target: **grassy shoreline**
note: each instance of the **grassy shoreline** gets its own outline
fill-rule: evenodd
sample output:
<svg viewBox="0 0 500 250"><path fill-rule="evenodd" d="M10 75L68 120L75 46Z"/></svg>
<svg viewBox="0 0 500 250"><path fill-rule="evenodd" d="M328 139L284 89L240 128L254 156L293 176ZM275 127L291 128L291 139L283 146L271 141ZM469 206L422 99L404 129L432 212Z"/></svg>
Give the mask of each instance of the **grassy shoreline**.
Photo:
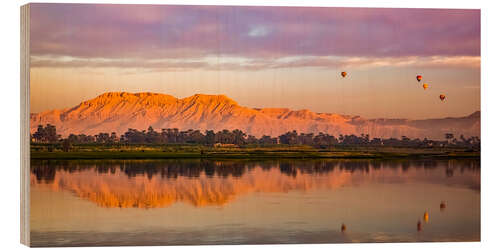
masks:
<svg viewBox="0 0 500 250"><path fill-rule="evenodd" d="M179 159L200 158L223 159L266 159L279 158L302 159L326 158L353 159L375 159L398 158L480 158L480 152L476 151L469 151L464 149L434 148L429 149L409 148L386 148L380 147L376 148L368 147L346 148L338 148L327 150L322 150L304 146L292 147L250 148L218 148L194 146L174 147L176 148L144 147L130 148L122 149L101 147L95 148L82 148L68 152L58 151L51 152L31 150L31 159Z"/></svg>

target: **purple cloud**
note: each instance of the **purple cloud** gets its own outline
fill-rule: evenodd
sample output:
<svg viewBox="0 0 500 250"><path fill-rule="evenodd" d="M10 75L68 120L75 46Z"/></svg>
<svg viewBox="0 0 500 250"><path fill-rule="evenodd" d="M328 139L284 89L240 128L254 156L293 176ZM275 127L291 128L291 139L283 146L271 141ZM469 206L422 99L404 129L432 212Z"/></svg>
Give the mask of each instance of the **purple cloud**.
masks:
<svg viewBox="0 0 500 250"><path fill-rule="evenodd" d="M147 5L44 4L31 4L31 53L36 56L67 56L79 58L130 58L134 59L191 58L203 58L209 56L226 56L259 59L272 59L299 56L384 57L480 56L480 10L440 9L405 9L349 8L282 7L193 6Z"/></svg>

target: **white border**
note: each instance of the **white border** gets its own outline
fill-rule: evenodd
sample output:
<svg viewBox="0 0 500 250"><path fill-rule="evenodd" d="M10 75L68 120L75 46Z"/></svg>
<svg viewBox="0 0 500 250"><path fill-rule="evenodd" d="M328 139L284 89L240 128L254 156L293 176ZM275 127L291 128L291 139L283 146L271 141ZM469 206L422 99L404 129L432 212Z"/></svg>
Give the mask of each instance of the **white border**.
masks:
<svg viewBox="0 0 500 250"><path fill-rule="evenodd" d="M497 179L500 167L496 156L498 143L500 143L500 114L497 110L500 106L498 95L500 95L499 59L500 35L500 10L498 1L444 0L395 0L391 1L373 0L338 0L334 1L306 0L212 0L207 1L199 0L152 0L140 1L136 0L80 1L63 0L69 3L175 4L257 5L264 6L322 6L345 7L386 7L409 8L464 8L481 9L482 83L481 87L482 139L482 201L481 212L482 222L481 243L440 243L368 244L331 244L309 245L219 246L170 247L167 249L253 249L257 247L265 249L307 249L313 247L317 249L420 249L424 248L429 249L499 249L499 231L500 223L498 215L500 211L498 193L500 180ZM25 247L19 243L20 216L19 187L20 146L19 133L20 129L19 96L19 57L19 34L20 6L30 1L2 1L0 9L1 65L0 70L2 74L1 83L1 131L2 139L0 144L3 161L0 165L2 169L0 185L2 201L1 210L0 231L1 244L7 249L16 249ZM44 0L31 2L63 2L59 1ZM145 247L135 247L132 249L148 249ZM94 248L78 248L82 249L96 249Z"/></svg>

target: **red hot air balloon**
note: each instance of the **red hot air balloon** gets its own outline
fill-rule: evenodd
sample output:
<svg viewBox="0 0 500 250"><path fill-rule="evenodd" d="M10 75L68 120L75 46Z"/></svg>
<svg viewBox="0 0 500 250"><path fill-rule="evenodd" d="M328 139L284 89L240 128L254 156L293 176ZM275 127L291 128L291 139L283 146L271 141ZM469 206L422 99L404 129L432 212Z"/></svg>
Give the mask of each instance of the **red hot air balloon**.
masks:
<svg viewBox="0 0 500 250"><path fill-rule="evenodd" d="M347 73L345 72L341 72L341 75L344 79L346 77Z"/></svg>
<svg viewBox="0 0 500 250"><path fill-rule="evenodd" d="M419 83L422 79L422 76L421 75L417 75L416 78Z"/></svg>
<svg viewBox="0 0 500 250"><path fill-rule="evenodd" d="M439 97L441 101L444 101L446 97L444 96L446 95L441 94Z"/></svg>
<svg viewBox="0 0 500 250"><path fill-rule="evenodd" d="M440 205L440 210L443 211L444 211L446 207L446 204L443 200Z"/></svg>

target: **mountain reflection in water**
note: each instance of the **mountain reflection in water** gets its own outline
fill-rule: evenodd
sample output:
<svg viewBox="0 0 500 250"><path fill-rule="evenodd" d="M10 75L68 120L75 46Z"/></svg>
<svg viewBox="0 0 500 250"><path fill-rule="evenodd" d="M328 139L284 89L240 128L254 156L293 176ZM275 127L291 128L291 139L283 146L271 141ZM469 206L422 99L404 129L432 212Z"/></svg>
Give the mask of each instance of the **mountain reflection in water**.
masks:
<svg viewBox="0 0 500 250"><path fill-rule="evenodd" d="M480 191L480 169L478 160L452 160L379 161L375 160L280 160L258 161L166 160L122 160L118 161L33 161L31 168L31 187L56 191L67 191L82 199L90 201L101 207L142 208L153 208L166 207L177 202L187 203L196 207L211 206L223 206L243 195L253 193L285 193L293 191L334 190L340 187L356 186L365 183L423 183L458 186ZM427 175L424 169L440 170ZM460 175L465 171L475 173L471 175Z"/></svg>

